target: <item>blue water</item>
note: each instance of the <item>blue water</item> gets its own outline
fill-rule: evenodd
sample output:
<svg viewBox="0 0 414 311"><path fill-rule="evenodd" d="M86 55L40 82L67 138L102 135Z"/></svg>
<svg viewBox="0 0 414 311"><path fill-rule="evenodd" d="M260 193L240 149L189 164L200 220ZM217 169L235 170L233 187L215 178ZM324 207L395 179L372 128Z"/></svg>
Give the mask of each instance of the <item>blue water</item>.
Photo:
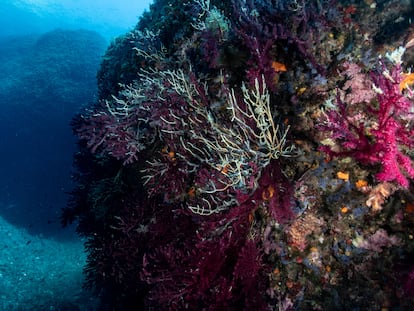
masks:
<svg viewBox="0 0 414 311"><path fill-rule="evenodd" d="M100 63L100 59L111 39L124 33L135 26L138 17L149 5L149 1L81 1L73 0L59 1L41 0L37 1L11 0L0 2L0 132L0 204L7 207L0 209L0 215L16 224L27 228L35 233L53 234L57 231L61 232L58 218L61 208L67 203L67 194L71 189L72 156L75 149L75 141L69 124L76 111L96 99L96 72ZM12 204L14 208L6 208Z"/></svg>
<svg viewBox="0 0 414 311"><path fill-rule="evenodd" d="M121 34L130 29L134 26L142 12L149 7L150 0L141 0L137 1L123 0L84 0L4 0L0 2L0 37L7 35L45 32L52 29L57 28L73 29L84 28L97 31L107 39L111 39Z"/></svg>
<svg viewBox="0 0 414 311"><path fill-rule="evenodd" d="M21 271L18 267L37 267L36 277L32 276L29 284L41 292L46 283L39 274L41 265L33 265L30 260L43 261L45 276L50 276L54 268L64 270L66 266L53 266L54 262L74 261L65 257L70 254L82 260L82 254L77 255L72 252L55 252L61 247L53 241L65 245L83 244L75 235L73 228L62 229L59 218L62 209L66 204L71 190L72 158L76 148L70 124L72 118L83 107L94 101L97 96L96 75L102 56L111 40L133 28L143 10L149 6L149 1L51 1L47 0L31 1L4 1L0 2L0 199L1 247L0 310L26 310L31 299L42 300L41 294L31 297L29 292L21 294L16 287L23 281L22 276L30 276L30 271ZM69 248L82 252L82 247L72 246ZM25 298L24 304L12 297ZM51 301L45 310L54 306ZM44 259L50 257L50 266ZM75 271L72 264L70 271ZM75 272L77 278L82 277ZM52 289L44 288L45 292Z"/></svg>

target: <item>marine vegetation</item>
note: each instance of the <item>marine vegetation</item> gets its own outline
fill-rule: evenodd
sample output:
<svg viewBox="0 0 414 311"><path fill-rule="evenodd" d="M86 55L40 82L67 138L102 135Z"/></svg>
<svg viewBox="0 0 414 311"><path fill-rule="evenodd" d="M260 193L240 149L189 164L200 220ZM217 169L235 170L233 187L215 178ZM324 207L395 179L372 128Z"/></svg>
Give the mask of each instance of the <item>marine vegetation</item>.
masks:
<svg viewBox="0 0 414 311"><path fill-rule="evenodd" d="M308 1L234 0L230 1L196 0L192 1L158 0L144 16L133 31L116 40L108 50L99 73L100 100L83 111L73 121L74 132L79 137L79 151L75 156L77 187L61 217L64 224L77 221L79 234L85 238L88 262L85 268L87 283L101 298L101 310L369 310L390 309L408 310L413 303L414 214L413 177L413 76L408 65L412 60L409 42L412 31L407 21L412 4L399 1ZM383 39L390 20L400 20L388 41Z"/></svg>

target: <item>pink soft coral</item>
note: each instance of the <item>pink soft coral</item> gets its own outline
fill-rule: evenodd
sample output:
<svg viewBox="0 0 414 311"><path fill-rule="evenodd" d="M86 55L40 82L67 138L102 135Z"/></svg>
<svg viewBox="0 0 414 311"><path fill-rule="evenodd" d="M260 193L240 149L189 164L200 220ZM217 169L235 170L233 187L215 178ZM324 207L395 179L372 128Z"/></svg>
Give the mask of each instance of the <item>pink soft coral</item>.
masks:
<svg viewBox="0 0 414 311"><path fill-rule="evenodd" d="M321 129L330 133L331 138L335 145L325 146L321 149L331 156L350 156L364 164L380 164L381 168L375 177L382 182L395 182L406 189L409 184L408 178L414 178L414 168L411 159L407 153L414 145L414 129L412 119L413 104L410 98L401 92L400 85L403 77L400 63L393 63L390 72L382 60L380 70L374 70L365 78L370 79L375 95L371 101L366 102L366 96L358 96L358 94L342 96L337 95L337 109L333 109L327 112L325 121ZM346 92L357 93L364 92L364 88L354 88L348 87ZM351 80L356 78L360 80L361 72L347 77ZM355 98L361 98L362 102L356 103ZM346 86L353 85L349 81ZM371 89L365 91L372 93Z"/></svg>

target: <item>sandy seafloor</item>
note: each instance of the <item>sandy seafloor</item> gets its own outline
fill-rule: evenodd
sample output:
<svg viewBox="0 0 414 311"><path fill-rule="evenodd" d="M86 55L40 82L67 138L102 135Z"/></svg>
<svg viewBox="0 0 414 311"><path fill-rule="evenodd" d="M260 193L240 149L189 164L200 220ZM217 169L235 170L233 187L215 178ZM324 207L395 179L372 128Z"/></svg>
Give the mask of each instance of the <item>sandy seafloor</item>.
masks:
<svg viewBox="0 0 414 311"><path fill-rule="evenodd" d="M82 271L86 258L81 240L66 241L59 241L39 235L35 236L28 233L25 229L17 228L1 217L0 218L0 250L0 310L10 311L17 310L57 310L76 311L93 310L93 302L89 295L82 289L83 279Z"/></svg>

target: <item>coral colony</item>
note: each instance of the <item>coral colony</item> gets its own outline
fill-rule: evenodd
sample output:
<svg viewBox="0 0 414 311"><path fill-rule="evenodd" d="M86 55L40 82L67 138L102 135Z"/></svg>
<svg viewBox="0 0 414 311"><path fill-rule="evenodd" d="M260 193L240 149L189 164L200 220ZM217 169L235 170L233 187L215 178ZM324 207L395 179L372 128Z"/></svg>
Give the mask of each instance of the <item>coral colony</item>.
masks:
<svg viewBox="0 0 414 311"><path fill-rule="evenodd" d="M350 156L365 164L381 164L381 170L376 175L377 180L382 182L393 181L403 187L407 188L409 184L407 177L414 178L414 169L411 158L402 150L411 150L414 145L414 130L412 122L413 105L411 99L413 94L408 84L411 74L404 74L401 67L404 48L400 47L391 54L387 53L386 57L390 64L388 69L384 61L379 59L378 68L367 74L360 73L362 69L354 64L346 64L347 68L344 73L350 78L345 85L345 93L348 89L351 94L338 93L336 101L337 109L330 109L327 115L327 119L320 129L332 132L328 142L333 144L329 148L323 147L322 149L332 155Z"/></svg>
<svg viewBox="0 0 414 311"><path fill-rule="evenodd" d="M77 188L62 216L64 224L77 220L79 234L85 237L88 262L85 268L88 286L97 290L103 310L407 310L414 304L414 236L413 153L414 141L412 53L411 37L414 32L408 21L411 4L394 1L308 1L295 0L281 1L223 1L203 0L189 1L157 0L141 19L134 31L118 39L109 47L98 74L101 99L78 116L73 123L79 142L79 151L75 156Z"/></svg>

